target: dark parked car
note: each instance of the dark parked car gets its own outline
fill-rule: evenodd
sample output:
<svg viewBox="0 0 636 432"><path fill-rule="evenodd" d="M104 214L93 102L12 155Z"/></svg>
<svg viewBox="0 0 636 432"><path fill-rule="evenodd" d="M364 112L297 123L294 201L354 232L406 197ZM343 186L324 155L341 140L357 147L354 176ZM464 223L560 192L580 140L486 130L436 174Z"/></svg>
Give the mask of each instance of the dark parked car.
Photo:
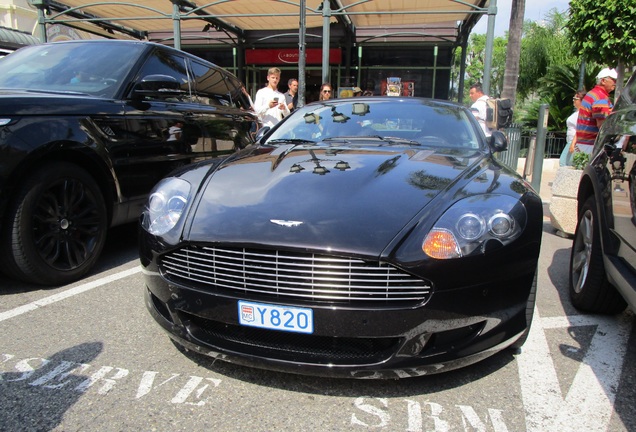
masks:
<svg viewBox="0 0 636 432"><path fill-rule="evenodd" d="M625 87L612 113L604 123L596 140L590 164L585 168L581 178L577 197L578 205L578 222L574 235L570 264L570 295L573 305L583 311L608 314L622 312L628 304L636 312L636 164L636 75L633 75Z"/></svg>
<svg viewBox="0 0 636 432"><path fill-rule="evenodd" d="M525 181L493 157L492 150L502 151L508 144L502 132L495 132L488 143L471 112L453 103L414 98L361 97L317 102L297 110L258 141L259 145L213 162L186 169L162 181L151 194L141 222L140 254L146 285L146 302L151 314L179 345L231 362L275 370L328 376L397 378L440 372L473 363L509 346L518 347L526 340L532 317L536 291L536 273L543 221L541 200Z"/></svg>
<svg viewBox="0 0 636 432"><path fill-rule="evenodd" d="M235 76L210 63L188 54L162 45L130 41L99 40L95 41L75 41L37 45L19 50L0 60L0 268L11 277L38 284L63 284L76 280L91 269L103 248L108 227L137 220L151 188L171 171L184 165L234 151L253 143L250 131L256 117L242 109L247 107L241 83Z"/></svg>

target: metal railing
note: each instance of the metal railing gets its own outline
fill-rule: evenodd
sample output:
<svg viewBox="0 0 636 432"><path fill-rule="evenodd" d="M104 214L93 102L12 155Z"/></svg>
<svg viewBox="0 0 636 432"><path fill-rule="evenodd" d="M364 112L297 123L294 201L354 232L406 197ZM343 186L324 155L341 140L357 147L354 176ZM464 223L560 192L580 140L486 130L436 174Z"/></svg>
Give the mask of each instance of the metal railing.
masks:
<svg viewBox="0 0 636 432"><path fill-rule="evenodd" d="M509 128L502 130L508 139L508 149L507 151L496 154L497 159L516 170L519 157L526 157L532 141L536 139L536 132L523 132L520 124L512 124ZM565 132L548 132L546 136L544 158L559 158L562 151L566 144Z"/></svg>
<svg viewBox="0 0 636 432"><path fill-rule="evenodd" d="M566 138L564 132L548 132L546 136L545 149L544 154L544 158L559 158L562 151L566 144ZM536 136L532 133L530 134L525 134L521 136L520 150L528 149L532 140Z"/></svg>
<svg viewBox="0 0 636 432"><path fill-rule="evenodd" d="M509 127L504 129L503 132L506 136L508 140L508 151L497 153L496 155L497 159L514 169L516 169L521 148L522 138L522 130L520 125L513 124Z"/></svg>

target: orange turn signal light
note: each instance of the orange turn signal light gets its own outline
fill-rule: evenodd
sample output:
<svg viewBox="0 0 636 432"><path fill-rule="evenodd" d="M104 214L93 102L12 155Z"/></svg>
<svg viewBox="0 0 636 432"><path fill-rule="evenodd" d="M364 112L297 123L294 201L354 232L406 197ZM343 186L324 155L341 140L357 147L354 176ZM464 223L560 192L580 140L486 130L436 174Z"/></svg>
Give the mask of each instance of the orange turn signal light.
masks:
<svg viewBox="0 0 636 432"><path fill-rule="evenodd" d="M433 258L440 259L448 259L461 257L461 251L453 233L445 229L434 229L429 232L422 245L422 249L424 253Z"/></svg>

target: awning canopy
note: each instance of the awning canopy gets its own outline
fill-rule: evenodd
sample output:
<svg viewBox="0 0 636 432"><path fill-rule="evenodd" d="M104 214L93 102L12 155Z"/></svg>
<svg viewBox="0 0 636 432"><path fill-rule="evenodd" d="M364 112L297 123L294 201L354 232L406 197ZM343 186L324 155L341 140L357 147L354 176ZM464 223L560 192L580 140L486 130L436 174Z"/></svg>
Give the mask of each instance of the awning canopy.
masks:
<svg viewBox="0 0 636 432"><path fill-rule="evenodd" d="M37 44L41 42L35 37L28 33L0 26L0 49L5 49L14 50L24 46Z"/></svg>
<svg viewBox="0 0 636 432"><path fill-rule="evenodd" d="M331 24L337 23L339 30L344 29L344 44L347 48L368 46L377 43L449 45L453 47L465 47L473 27L485 13L489 18L485 55L483 89L489 91L496 0L214 0L196 0L144 0L138 4L125 0L113 0L88 3L84 0L28 0L30 4L38 9L40 34L46 35L46 24L62 24L109 37L130 37L168 43L172 40L175 48L181 48L182 41L193 44L223 44L243 48L296 37L301 51L306 46L305 37L322 38L323 63L323 79L327 81L329 64L328 55L331 39ZM304 75L304 61L301 55L299 63L299 77ZM463 77L463 62L459 76Z"/></svg>
<svg viewBox="0 0 636 432"><path fill-rule="evenodd" d="M89 3L85 0L28 0L34 6L45 6L51 13L47 15L47 22L57 22L112 37L116 31L130 37L156 39L153 34L162 35L174 32L175 21L179 21L179 32L188 39L194 39L198 35L203 39L212 40L215 32L220 34L218 40L228 44L227 35L230 43L243 39L246 32L257 31L276 31L287 34L291 31L298 31L301 0L218 0L214 1L162 0L144 0L138 4L124 0L113 0ZM305 27L309 29L322 27L327 19L332 22L340 21L350 32L356 44L368 44L376 42L430 42L460 44L464 41L481 16L488 12L489 0L333 0L326 2L319 0L305 0L306 14Z"/></svg>

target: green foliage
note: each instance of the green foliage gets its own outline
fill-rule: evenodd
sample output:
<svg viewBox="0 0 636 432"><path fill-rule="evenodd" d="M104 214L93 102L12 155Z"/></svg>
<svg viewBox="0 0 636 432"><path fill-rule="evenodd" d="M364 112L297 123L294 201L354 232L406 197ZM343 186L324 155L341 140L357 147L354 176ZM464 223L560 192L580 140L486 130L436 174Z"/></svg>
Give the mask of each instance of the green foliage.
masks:
<svg viewBox="0 0 636 432"><path fill-rule="evenodd" d="M561 13L556 9L551 9L541 22L524 22L514 121L522 124L524 129L536 129L539 107L546 102L549 106L548 129L552 131L564 131L566 118L573 112L572 97L578 88L581 62L585 60L584 88L590 90L595 84L595 76L601 67L618 65L619 58L627 65L636 64L636 0L570 0L570 13ZM466 72L464 84L464 104L471 105L467 90L474 82L483 82L486 35L473 34L469 40L466 59ZM507 36L494 39L490 96L497 97L502 89L505 67ZM455 69L460 70L460 50L456 50Z"/></svg>
<svg viewBox="0 0 636 432"><path fill-rule="evenodd" d="M536 128L539 108L541 104L547 103L549 106L548 129L554 131L562 131L566 129L566 119L574 111L572 97L578 89L579 77L580 72L578 67L571 66L553 65L548 70L545 76L538 79L539 87L536 91L541 99L528 102L520 111L516 121L520 123L526 128L531 129ZM587 91L594 86L596 73L600 70L600 66L592 65L586 68L584 79L584 87Z"/></svg>
<svg viewBox="0 0 636 432"><path fill-rule="evenodd" d="M539 115L540 106L545 103L549 103L547 101L539 100L533 100L527 102L523 104L515 114L516 119L516 123L521 124L523 130L536 130L538 121ZM551 117L550 115L548 119L550 121Z"/></svg>
<svg viewBox="0 0 636 432"><path fill-rule="evenodd" d="M578 72L581 58L574 55L570 43L570 35L566 28L567 14L552 9L541 23L525 22L523 32L514 121L523 123L530 129L536 129L538 107L543 103L550 104L549 130L565 130L565 118L572 112L572 95L578 85ZM483 82L486 35L473 34L469 41L466 58L466 71L464 85L464 103L470 106L471 102L468 96L468 89L474 82ZM490 96L495 97L500 95L503 85L503 77L505 70L507 39L507 37L496 37L494 41ZM460 69L461 53L459 49L456 53L455 64L456 70ZM567 68L567 75L559 71L559 67Z"/></svg>
<svg viewBox="0 0 636 432"><path fill-rule="evenodd" d="M549 104L548 129L555 131L564 131L566 127L565 120L573 112L572 95L578 90L581 58L573 54L570 41L571 37L567 29L568 15L552 9L541 23L533 22L525 22L520 63L520 72L517 90L517 101L515 121L522 124L525 129L536 129L539 107L543 104ZM585 88L589 89L594 83L589 80L590 70L595 74L598 70L595 66L586 68Z"/></svg>
<svg viewBox="0 0 636 432"><path fill-rule="evenodd" d="M590 155L584 152L575 152L573 156L573 165L574 169L581 170L589 163Z"/></svg>
<svg viewBox="0 0 636 432"><path fill-rule="evenodd" d="M463 103L468 104L472 103L468 96L468 92L471 85L483 82L486 40L486 34L473 34L470 38L467 50L466 61L466 69L464 85L464 98ZM497 97L501 92L505 67L507 38L503 37L495 37L493 45L493 56L491 66L491 85L490 96ZM454 63L457 70L460 70L461 54L459 49L455 53Z"/></svg>
<svg viewBox="0 0 636 432"><path fill-rule="evenodd" d="M547 15L545 20L541 23L531 22L526 22L522 42L519 80L517 88L517 99L525 99L544 88L538 80L550 74L551 67L560 66L579 69L580 61L579 57L574 55L571 48L569 33L566 28L567 15L560 13L553 8ZM579 82L577 78L573 83Z"/></svg>
<svg viewBox="0 0 636 432"><path fill-rule="evenodd" d="M599 63L615 66L622 60L626 64L633 64L636 60L636 3L632 0L570 0L570 18L566 25L572 37L572 44L574 52L581 55L585 58Z"/></svg>

